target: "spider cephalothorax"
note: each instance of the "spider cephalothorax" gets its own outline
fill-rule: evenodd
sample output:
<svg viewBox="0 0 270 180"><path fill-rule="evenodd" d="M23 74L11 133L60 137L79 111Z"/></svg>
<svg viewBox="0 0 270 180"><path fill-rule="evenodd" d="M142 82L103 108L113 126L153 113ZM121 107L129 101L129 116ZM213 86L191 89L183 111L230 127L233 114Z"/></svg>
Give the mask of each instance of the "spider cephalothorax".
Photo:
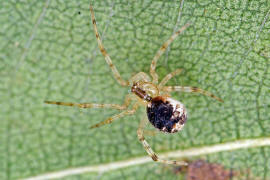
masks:
<svg viewBox="0 0 270 180"><path fill-rule="evenodd" d="M97 42L100 50L110 68L115 79L122 86L131 86L131 94L126 95L125 100L123 105L115 104L80 103L61 102L53 101L46 101L44 103L68 106L76 106L80 108L109 108L123 111L105 120L90 127L93 128L97 128L103 125L111 123L115 120L125 116L134 114L139 106L145 106L146 108L147 116L151 124L156 128L163 132L170 133L174 133L180 131L187 119L187 112L183 104L176 100L170 98L170 93L174 91L185 92L191 92L200 93L204 95L209 96L217 100L222 102L222 100L211 93L196 87L178 86L165 86L168 81L173 77L179 74L183 69L178 69L168 74L159 82L158 75L155 70L157 62L160 57L177 36L185 30L190 24L188 23L177 31L165 42L157 52L152 61L150 67L150 71L151 79L145 72L140 72L133 76L127 81L123 79L117 69L113 64L109 55L106 51L99 35L92 6L90 5L91 16ZM143 117L138 128L137 133L138 137L146 151L151 157L155 161L168 164L187 165L186 161L175 161L160 159L154 152L146 141L144 136L145 118ZM134 100L134 104L130 102ZM132 104L132 107L128 107Z"/></svg>
<svg viewBox="0 0 270 180"><path fill-rule="evenodd" d="M151 95L150 96L148 92L147 94L145 89L144 91L144 89L140 87L139 83L134 83L132 87L131 88L131 92L132 92L144 101L149 102L153 99L152 98Z"/></svg>

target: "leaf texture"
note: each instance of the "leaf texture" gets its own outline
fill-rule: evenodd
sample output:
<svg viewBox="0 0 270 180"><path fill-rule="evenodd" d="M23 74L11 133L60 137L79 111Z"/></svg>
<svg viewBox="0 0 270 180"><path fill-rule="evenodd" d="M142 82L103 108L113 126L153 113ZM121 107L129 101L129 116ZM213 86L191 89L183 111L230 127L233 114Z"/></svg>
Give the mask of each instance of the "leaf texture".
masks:
<svg viewBox="0 0 270 180"><path fill-rule="evenodd" d="M139 121L145 114L145 109L141 108L134 116L122 118L109 125L97 129L89 130L90 126L118 112L114 110L90 109L82 109L44 104L43 100L51 100L73 102L113 103L122 104L129 89L121 87L113 78L110 70L98 48L91 21L89 9L89 1L55 1L51 0L35 1L2 1L0 7L0 52L1 96L0 109L1 118L0 125L0 179L14 179L30 177L71 168L100 165L110 162L117 162L147 155L137 138L136 132ZM188 108L189 118L183 130L179 133L172 135L160 133L153 137L146 137L154 150L159 153L198 148L249 139L267 138L270 134L270 73L269 69L270 43L270 5L268 0L254 1L156 1L146 0L144 1L96 1L92 3L94 8L98 28L103 40L105 47L122 76L126 79L141 71L148 73L152 58L165 40L181 27L188 22L193 23L182 35L177 38L158 61L157 72L161 78L178 67L184 69L183 73L170 81L170 85L196 86L211 92L223 99L225 103L220 103L207 97L193 94L173 93L173 98L180 100ZM191 158L202 158L236 170L249 169L253 176L262 179L269 179L270 156L270 146L243 149L214 153ZM152 163L132 166L103 173L87 173L64 177L68 179L152 179L156 178L165 179L179 179L179 175L172 174L169 167Z"/></svg>

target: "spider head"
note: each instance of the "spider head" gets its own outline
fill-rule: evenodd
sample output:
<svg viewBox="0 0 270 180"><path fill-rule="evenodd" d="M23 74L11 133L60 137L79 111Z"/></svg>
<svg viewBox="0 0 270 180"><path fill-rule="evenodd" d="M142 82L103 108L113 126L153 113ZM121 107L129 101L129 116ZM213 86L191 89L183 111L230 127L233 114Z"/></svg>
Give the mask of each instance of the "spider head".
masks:
<svg viewBox="0 0 270 180"><path fill-rule="evenodd" d="M161 131L169 133L174 133L180 131L183 127L187 119L187 112L183 104L180 102L166 96L159 96L152 98L152 100L148 103L147 108L147 115L149 120L153 126Z"/></svg>
<svg viewBox="0 0 270 180"><path fill-rule="evenodd" d="M138 81L139 82L134 82L132 87L131 88L131 92L132 92L141 98L148 102L153 98L151 97L155 97L159 95L159 91L157 86L150 82Z"/></svg>

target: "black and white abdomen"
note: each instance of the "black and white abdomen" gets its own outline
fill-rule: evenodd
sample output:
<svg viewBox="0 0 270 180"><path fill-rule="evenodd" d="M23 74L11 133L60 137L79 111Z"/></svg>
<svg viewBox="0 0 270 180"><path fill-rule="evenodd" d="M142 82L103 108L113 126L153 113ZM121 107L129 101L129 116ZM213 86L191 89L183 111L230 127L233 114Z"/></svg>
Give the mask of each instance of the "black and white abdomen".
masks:
<svg viewBox="0 0 270 180"><path fill-rule="evenodd" d="M169 133L174 133L180 131L184 125L187 119L187 112L183 104L178 101L168 97L157 96L151 100L147 106L147 115L149 120L153 126L161 131Z"/></svg>

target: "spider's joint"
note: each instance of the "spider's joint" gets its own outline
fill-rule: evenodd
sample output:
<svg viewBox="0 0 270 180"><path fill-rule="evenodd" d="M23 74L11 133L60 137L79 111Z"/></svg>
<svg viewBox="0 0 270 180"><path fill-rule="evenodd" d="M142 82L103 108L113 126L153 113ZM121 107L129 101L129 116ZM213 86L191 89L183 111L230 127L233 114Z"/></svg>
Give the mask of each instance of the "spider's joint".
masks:
<svg viewBox="0 0 270 180"><path fill-rule="evenodd" d="M153 161L158 161L158 158L156 154L152 154L151 157Z"/></svg>

